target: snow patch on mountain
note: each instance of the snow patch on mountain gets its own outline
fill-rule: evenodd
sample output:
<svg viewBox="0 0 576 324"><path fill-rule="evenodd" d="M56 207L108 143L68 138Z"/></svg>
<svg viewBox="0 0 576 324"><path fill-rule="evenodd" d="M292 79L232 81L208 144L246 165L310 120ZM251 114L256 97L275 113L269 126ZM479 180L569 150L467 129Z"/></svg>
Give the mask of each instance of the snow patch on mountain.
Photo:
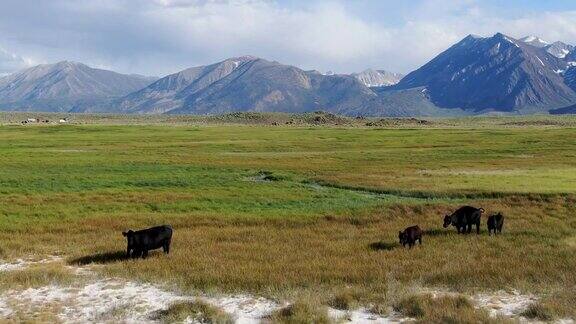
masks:
<svg viewBox="0 0 576 324"><path fill-rule="evenodd" d="M544 47L550 44L546 41L539 38L539 37L534 36L530 35L532 36L528 36L518 39L521 41L527 44L537 47Z"/></svg>
<svg viewBox="0 0 576 324"><path fill-rule="evenodd" d="M573 50L574 50L574 46L557 41L545 47L546 51L552 55L558 58L563 59Z"/></svg>
<svg viewBox="0 0 576 324"><path fill-rule="evenodd" d="M368 87L375 87L390 86L398 83L402 79L403 75L398 73L388 72L389 71L368 69L359 73L351 74L356 78L363 83Z"/></svg>

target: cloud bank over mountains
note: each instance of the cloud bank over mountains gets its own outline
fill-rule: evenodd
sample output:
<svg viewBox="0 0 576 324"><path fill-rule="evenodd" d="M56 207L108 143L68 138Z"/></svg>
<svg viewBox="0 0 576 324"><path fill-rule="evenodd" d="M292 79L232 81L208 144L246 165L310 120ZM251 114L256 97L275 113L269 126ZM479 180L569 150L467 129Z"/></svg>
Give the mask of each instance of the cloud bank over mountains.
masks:
<svg viewBox="0 0 576 324"><path fill-rule="evenodd" d="M71 60L88 63L93 66L128 73L137 73L160 76L187 68L245 54L260 56L310 69L348 73L374 68L406 73L420 66L449 46L468 34L492 35L497 31L516 37L534 34L551 41L559 40L571 44L576 43L576 4L561 1L550 7L530 1L512 2L504 7L496 5L491 1L469 0L422 0L409 2L364 0L352 1L184 0L66 0L38 1L4 0L0 5L0 76L37 63Z"/></svg>
<svg viewBox="0 0 576 324"><path fill-rule="evenodd" d="M15 71L20 70L33 65L34 63L32 60L26 59L8 51L0 47L0 77L5 76Z"/></svg>

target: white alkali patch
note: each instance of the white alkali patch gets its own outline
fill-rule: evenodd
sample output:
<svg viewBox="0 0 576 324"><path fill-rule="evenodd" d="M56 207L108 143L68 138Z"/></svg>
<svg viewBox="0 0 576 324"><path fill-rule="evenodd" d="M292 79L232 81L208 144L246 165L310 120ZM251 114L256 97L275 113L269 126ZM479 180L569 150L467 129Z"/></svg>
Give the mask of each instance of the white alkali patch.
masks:
<svg viewBox="0 0 576 324"><path fill-rule="evenodd" d="M395 312L391 312L387 317L376 315L372 313L366 308L361 308L356 310L348 311L338 310L333 308L329 308L328 312L330 317L333 319L351 323L364 323L387 324L401 323L413 321L413 319L401 316L401 314Z"/></svg>
<svg viewBox="0 0 576 324"><path fill-rule="evenodd" d="M521 294L514 290L510 292L500 291L489 293L478 294L472 297L472 300L480 307L487 309L492 316L500 315L507 316L516 316L523 312L531 304L539 300L536 296L529 294Z"/></svg>
<svg viewBox="0 0 576 324"><path fill-rule="evenodd" d="M19 320L34 317L36 313L53 308L59 312L55 315L64 323L120 322L129 323L158 322L157 314L174 303L199 300L218 308L231 315L236 323L260 323L266 317L280 308L288 306L288 302L281 303L274 300L244 294L211 296L205 295L186 295L170 291L151 284L128 281L112 278L98 279L92 271L93 266L87 267L65 266L79 276L88 277L88 281L80 281L84 284L69 286L52 285L36 288L30 288L23 290L9 290L0 293L0 317L9 320L14 319ZM531 304L540 300L536 295L524 294L513 290L481 293L469 297L477 308L487 309L492 316L518 317ZM387 316L376 315L365 308L346 311L328 308L328 314L335 321L343 320L352 323L400 323L412 320L393 311ZM59 261L62 258L54 256L37 261L21 260L10 263L0 263L5 272L19 270L32 265ZM461 296L449 290L423 288L419 290L423 293L431 294L434 298L447 295L452 296ZM194 320L189 318L185 322L190 323ZM561 321L568 323L572 320L566 319Z"/></svg>
<svg viewBox="0 0 576 324"><path fill-rule="evenodd" d="M29 266L42 264L49 263L57 261L62 260L62 258L58 256L50 256L46 258L39 260L35 260L31 258L23 259L17 259L12 262L0 262L0 272L12 271L19 270L29 267Z"/></svg>
<svg viewBox="0 0 576 324"><path fill-rule="evenodd" d="M507 291L501 291L481 293L474 295L470 297L471 301L479 308L487 309L491 316L505 316L510 317L519 316L531 304L540 300L537 296L530 294L522 294L515 290ZM447 296L459 296L460 294L452 291L441 289L424 289L423 293L429 293L434 297Z"/></svg>
<svg viewBox="0 0 576 324"><path fill-rule="evenodd" d="M5 318L14 312L8 305L9 302L14 307L22 305L22 311L32 311L47 306L57 304L62 306L58 318L65 323L85 323L106 321L139 322L149 322L154 320L154 316L158 311L166 309L173 303L184 301L202 300L231 314L237 323L255 323L279 307L278 303L262 298L255 298L247 295L229 296L219 298L200 296L185 296L174 293L149 284L122 281L118 279L105 279L95 281L81 287L48 286L39 288L31 288L21 291L11 290L0 295L0 312Z"/></svg>

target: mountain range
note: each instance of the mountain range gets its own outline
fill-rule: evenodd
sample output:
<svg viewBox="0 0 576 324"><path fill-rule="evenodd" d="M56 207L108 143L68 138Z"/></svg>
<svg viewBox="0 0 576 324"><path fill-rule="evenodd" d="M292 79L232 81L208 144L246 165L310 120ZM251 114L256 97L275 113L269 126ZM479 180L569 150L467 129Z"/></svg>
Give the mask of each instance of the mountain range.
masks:
<svg viewBox="0 0 576 324"><path fill-rule="evenodd" d="M160 78L121 74L67 61L33 67L0 79L0 110L137 113L142 114L162 113L183 114L216 114L234 111L265 111L304 112L320 110L347 115L384 116L427 116L464 115L488 113L512 114L573 112L569 108L576 104L576 51L573 46L559 42L548 43L534 36L517 39L498 33L490 37L468 36L438 55L418 69L406 75L371 69L351 74L324 74L252 56L245 56L227 59L210 65L194 67Z"/></svg>
<svg viewBox="0 0 576 324"><path fill-rule="evenodd" d="M555 108L568 105L576 102L576 93L564 81L563 73L568 67L568 63L548 52L546 47L533 46L498 33L492 37L486 38L470 35L448 49L417 70L407 75L394 87L400 89L423 87L429 92L431 101L439 107L458 108L473 112L494 111L506 112L523 111L537 111L547 107Z"/></svg>
<svg viewBox="0 0 576 324"><path fill-rule="evenodd" d="M214 114L232 111L269 111L302 112L318 110L328 110L347 114L351 108L378 96L354 77L349 75L324 75L314 71L304 71L296 67L282 64L251 56L245 56L225 60L215 64L188 69L165 77L142 89L117 100L114 105L120 113L167 113L190 114Z"/></svg>
<svg viewBox="0 0 576 324"><path fill-rule="evenodd" d="M95 69L83 64L64 61L54 64L39 65L0 79L0 110L24 110L63 111L82 111L85 107L110 100L112 98L118 97L137 90L148 85L154 78L135 75L126 75L100 69Z"/></svg>
<svg viewBox="0 0 576 324"><path fill-rule="evenodd" d="M547 52L559 58L563 58L573 50L574 50L574 46L558 41L554 42L555 43L550 43L535 36L527 36L518 40L529 45L540 48L544 48Z"/></svg>

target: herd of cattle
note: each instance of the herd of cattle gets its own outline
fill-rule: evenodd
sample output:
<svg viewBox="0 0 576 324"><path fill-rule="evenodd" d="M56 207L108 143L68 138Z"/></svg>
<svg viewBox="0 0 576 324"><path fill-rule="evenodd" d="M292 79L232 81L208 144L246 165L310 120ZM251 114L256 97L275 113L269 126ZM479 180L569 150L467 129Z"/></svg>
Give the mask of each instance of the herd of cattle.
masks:
<svg viewBox="0 0 576 324"><path fill-rule="evenodd" d="M446 215L444 218L443 228L447 228L451 225L456 227L458 233L466 234L467 233L471 233L473 225L474 227L475 225L477 234L480 234L481 215L486 211L482 208L477 208L470 206L463 206L450 215ZM421 245L423 232L418 225L407 227L404 231L399 232L399 240L401 245L405 246L407 245L411 248L418 241ZM503 228L504 220L503 214L499 212L488 217L487 224L489 235L493 234L501 233Z"/></svg>
<svg viewBox="0 0 576 324"><path fill-rule="evenodd" d="M38 123L42 123L46 124L51 122L51 121L47 119L33 118L27 118L26 120L22 120L21 123L22 125L35 123L38 124ZM68 123L68 119L66 118L60 118L58 121L58 123L62 124L64 123Z"/></svg>
<svg viewBox="0 0 576 324"><path fill-rule="evenodd" d="M142 230L136 231L129 230L121 233L127 240L127 256L134 258L146 258L150 250L162 248L165 253L169 254L173 230L171 226L167 225L163 225ZM483 208L477 208L470 206L463 206L450 215L445 215L444 220L443 227L455 226L459 234L471 233L473 226L476 226L476 233L480 233L481 216L485 212ZM418 241L421 245L423 232L418 225L407 227L404 231L399 232L399 240L401 245L411 247ZM489 235L493 234L501 233L504 221L504 216L500 213L489 216L487 224Z"/></svg>

